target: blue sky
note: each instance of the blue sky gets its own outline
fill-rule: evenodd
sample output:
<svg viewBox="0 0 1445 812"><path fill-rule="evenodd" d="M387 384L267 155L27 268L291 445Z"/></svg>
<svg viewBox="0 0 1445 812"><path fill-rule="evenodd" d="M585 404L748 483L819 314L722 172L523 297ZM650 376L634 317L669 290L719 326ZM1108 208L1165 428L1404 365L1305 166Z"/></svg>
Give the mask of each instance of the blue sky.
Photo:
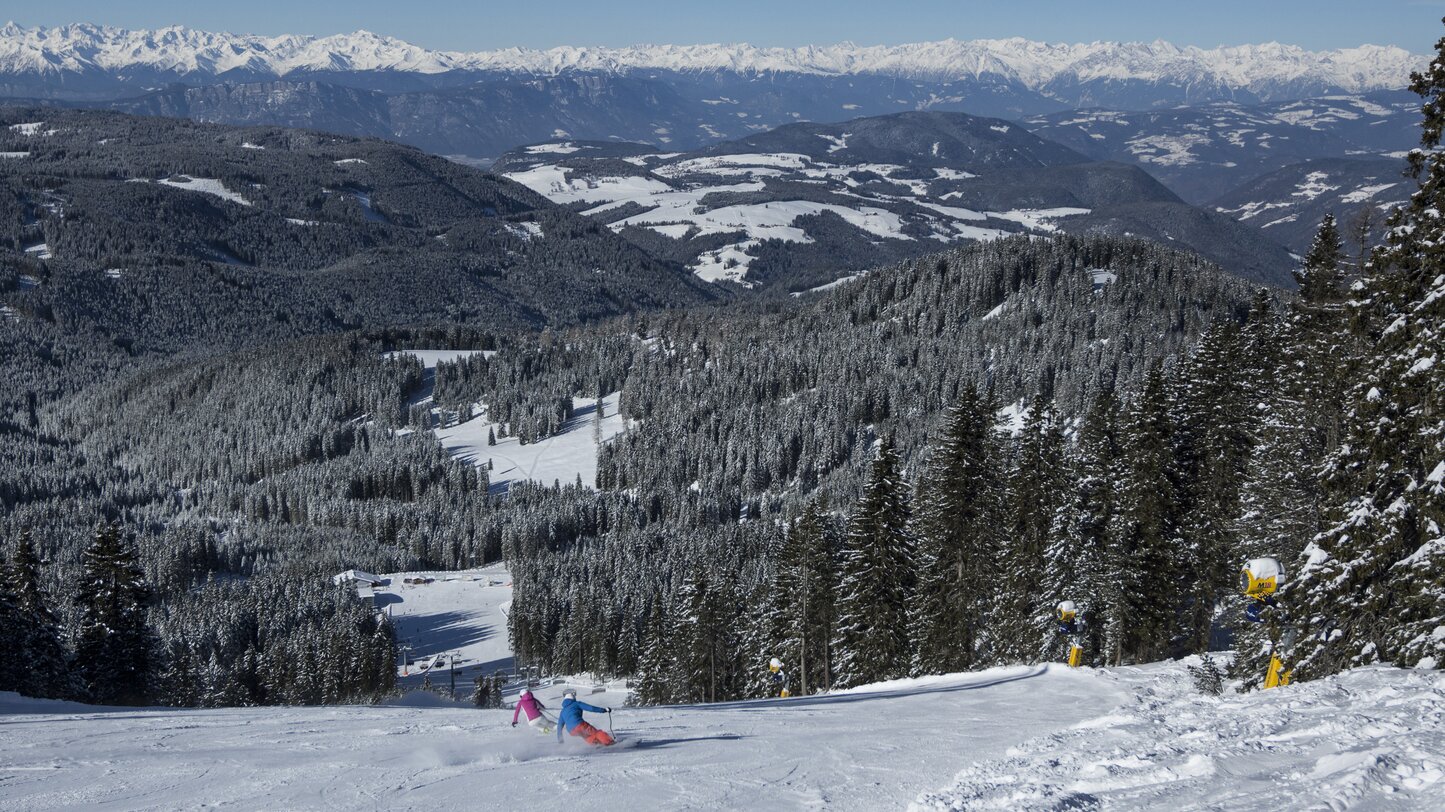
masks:
<svg viewBox="0 0 1445 812"><path fill-rule="evenodd" d="M827 44L847 40L870 45L928 40L1018 36L1047 41L1154 40L1205 46L1277 41L1318 49L1373 43L1398 45L1420 53L1433 51L1434 41L1444 32L1445 0L1097 0L641 0L526 0L455 2L436 0L238 0L216 3L205 0L49 0L40 3L12 4L0 13L23 25L57 25L72 22L93 22L133 28L151 28L179 24L202 29L264 34L293 33L325 34L367 29L436 49L477 50L512 46L545 47L566 44L611 46L642 43L750 42L759 45Z"/></svg>

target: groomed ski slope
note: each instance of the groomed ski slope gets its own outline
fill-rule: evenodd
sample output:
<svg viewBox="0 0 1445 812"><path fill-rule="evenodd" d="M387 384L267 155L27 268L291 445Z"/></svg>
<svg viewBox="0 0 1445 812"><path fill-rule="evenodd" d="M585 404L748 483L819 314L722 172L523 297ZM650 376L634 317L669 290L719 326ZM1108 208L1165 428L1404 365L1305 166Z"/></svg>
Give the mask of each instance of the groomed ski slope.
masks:
<svg viewBox="0 0 1445 812"><path fill-rule="evenodd" d="M585 810L722 809L897 809L921 791L945 784L961 765L980 758L998 758L1027 739L1107 712L1123 698L1116 685L1060 668L1013 668L827 697L618 711L613 719L622 744L606 750L510 727L512 712L453 707L353 707L196 710L106 710L5 697L0 714L0 809L191 809L213 805L244 809ZM545 703L555 708L558 686L541 692ZM606 702L584 692L583 701Z"/></svg>
<svg viewBox="0 0 1445 812"><path fill-rule="evenodd" d="M604 751L510 727L511 711L484 711L409 700L411 706L202 710L102 709L0 695L0 809L191 809L214 805L240 809L494 809L502 810L801 809L881 810L1042 809L1437 809L1445 778L1445 676L1377 667L1271 692L1208 699L1191 690L1181 663L1104 671L1021 668L903 681L825 697L617 711L614 718L622 744ZM551 685L541 693L550 706L562 687ZM582 698L604 705L616 695L587 695Z"/></svg>

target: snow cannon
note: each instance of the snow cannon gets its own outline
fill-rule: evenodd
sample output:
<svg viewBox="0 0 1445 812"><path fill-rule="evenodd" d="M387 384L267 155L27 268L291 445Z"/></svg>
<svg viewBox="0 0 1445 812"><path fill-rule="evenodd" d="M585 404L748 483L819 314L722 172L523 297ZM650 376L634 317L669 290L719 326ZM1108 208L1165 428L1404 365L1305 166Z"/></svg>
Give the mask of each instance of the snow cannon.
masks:
<svg viewBox="0 0 1445 812"><path fill-rule="evenodd" d="M1247 596L1258 600L1262 600L1272 595L1283 581L1284 571L1276 559L1266 557L1253 559L1247 562L1241 572L1240 583L1242 592Z"/></svg>
<svg viewBox="0 0 1445 812"><path fill-rule="evenodd" d="M1067 623L1076 620L1078 612L1076 604L1070 600L1066 600L1059 603L1057 607L1058 618L1060 622Z"/></svg>

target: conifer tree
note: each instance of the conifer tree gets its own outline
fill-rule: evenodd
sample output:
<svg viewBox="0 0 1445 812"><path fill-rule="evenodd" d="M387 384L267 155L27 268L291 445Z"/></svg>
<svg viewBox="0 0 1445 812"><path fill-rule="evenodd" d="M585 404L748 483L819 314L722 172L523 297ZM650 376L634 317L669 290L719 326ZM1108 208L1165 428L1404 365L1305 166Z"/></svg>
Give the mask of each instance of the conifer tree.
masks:
<svg viewBox="0 0 1445 812"><path fill-rule="evenodd" d="M991 598L997 591L997 566L1000 554L1003 494L993 414L975 390L966 385L958 402L947 412L943 435L931 453L917 487L913 529L917 540L916 589L910 620L915 651L912 667L915 674L941 673L966 670L979 665Z"/></svg>
<svg viewBox="0 0 1445 812"><path fill-rule="evenodd" d="M1018 440L1016 460L1007 482L1007 529L1002 542L1001 602L992 633L999 660L1006 662L1031 661L1035 655L1042 630L1038 624L1043 597L1037 588L1044 569L1048 538L1055 514L1068 487L1064 474L1064 441L1062 429L1052 403L1040 395L1034 398Z"/></svg>
<svg viewBox="0 0 1445 812"><path fill-rule="evenodd" d="M844 687L906 676L910 669L911 651L908 630L908 606L913 586L912 563L914 545L911 537L906 485L902 478L901 463L890 439L882 439L879 445L859 502L850 517L841 560L838 594L837 662L836 683Z"/></svg>
<svg viewBox="0 0 1445 812"><path fill-rule="evenodd" d="M1445 249L1445 155L1438 150L1445 128L1445 37L1426 71L1412 75L1412 89L1423 98L1422 148L1409 156L1419 188L1409 203L1390 217L1388 239L1352 298L1353 320L1367 347L1359 378L1349 393L1342 444L1326 468L1326 529L1301 557L1299 578L1288 584L1283 598L1299 634L1284 658L1301 678L1319 677L1356 665L1381 662L1438 668L1445 664L1445 638L1437 633L1445 623L1445 409Z"/></svg>
<svg viewBox="0 0 1445 812"><path fill-rule="evenodd" d="M10 568L9 577L18 616L19 649L10 649L24 663L26 676L19 690L27 695L46 698L62 698L76 695L77 688L56 620L41 581L41 561L35 550L30 532L26 530L21 533Z"/></svg>
<svg viewBox="0 0 1445 812"><path fill-rule="evenodd" d="M684 583L681 595L683 618L681 629L685 642L684 649L687 697L691 700L713 702L730 697L736 670L736 656L739 651L736 607L730 583L699 567L693 570Z"/></svg>
<svg viewBox="0 0 1445 812"><path fill-rule="evenodd" d="M1343 245L1333 214L1326 213L1323 217L1301 269L1294 274L1300 289L1300 296L1304 301L1319 303L1340 301L1343 291L1344 276L1343 269L1344 254Z"/></svg>
<svg viewBox="0 0 1445 812"><path fill-rule="evenodd" d="M1150 662L1169 654L1175 640L1180 593L1178 564L1183 556L1178 527L1176 475L1168 393L1162 368L1156 364L1147 376L1144 388L1131 406L1125 421L1124 462L1112 532L1117 552L1113 574L1121 590L1124 627L1110 659L1116 662Z"/></svg>
<svg viewBox="0 0 1445 812"><path fill-rule="evenodd" d="M1095 399L1081 425L1078 440L1068 470L1073 476L1071 488L1051 528L1039 590L1043 611L1036 621L1043 631L1039 654L1045 660L1059 660L1065 653L1065 642L1054 630L1055 608L1061 601L1074 600L1084 626L1082 644L1087 662L1096 662L1122 638L1127 623L1118 579L1123 567L1112 533L1116 505L1121 449L1118 435L1119 403L1111 390L1105 390Z"/></svg>
<svg viewBox="0 0 1445 812"><path fill-rule="evenodd" d="M678 700L677 661L667 628L665 611L660 598L654 601L644 626L642 648L639 656L637 673L634 683L632 698L636 704L645 705L667 704Z"/></svg>
<svg viewBox="0 0 1445 812"><path fill-rule="evenodd" d="M778 657L793 666L795 694L800 695L828 689L832 682L834 622L834 590L836 583L836 535L832 520L822 505L812 501L791 528L780 551L770 596L774 618L771 623L777 644L761 654Z"/></svg>
<svg viewBox="0 0 1445 812"><path fill-rule="evenodd" d="M118 524L102 524L96 531L94 541L84 555L82 577L77 597L82 612L77 638L75 663L87 697L98 704L143 705L150 697L153 641L147 618L146 606L150 591L137 564L134 547L124 536Z"/></svg>
<svg viewBox="0 0 1445 812"><path fill-rule="evenodd" d="M0 691L15 691L24 693L29 681L24 658L13 654L22 650L24 639L22 618L17 606L17 600L12 588L9 568L5 561L3 551L0 551L0 644L8 654L0 658Z"/></svg>
<svg viewBox="0 0 1445 812"><path fill-rule="evenodd" d="M1241 503L1240 485L1254 445L1259 403L1267 396L1262 383L1264 370L1255 358L1245 358L1243 331L1230 321L1210 328L1184 370L1176 398L1175 463L1179 470L1177 496L1179 506L1182 553L1183 644L1197 654L1209 650L1217 607L1235 592L1238 517Z"/></svg>

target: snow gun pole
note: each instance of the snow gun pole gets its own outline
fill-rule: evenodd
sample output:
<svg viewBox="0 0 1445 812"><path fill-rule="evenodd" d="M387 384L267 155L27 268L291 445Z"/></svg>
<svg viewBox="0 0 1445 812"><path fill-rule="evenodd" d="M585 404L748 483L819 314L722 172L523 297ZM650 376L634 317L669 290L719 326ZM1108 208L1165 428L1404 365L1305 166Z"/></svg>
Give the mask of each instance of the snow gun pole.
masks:
<svg viewBox="0 0 1445 812"><path fill-rule="evenodd" d="M608 723L608 732L609 736L615 740L615 734L613 733L612 710L611 708L606 715Z"/></svg>

